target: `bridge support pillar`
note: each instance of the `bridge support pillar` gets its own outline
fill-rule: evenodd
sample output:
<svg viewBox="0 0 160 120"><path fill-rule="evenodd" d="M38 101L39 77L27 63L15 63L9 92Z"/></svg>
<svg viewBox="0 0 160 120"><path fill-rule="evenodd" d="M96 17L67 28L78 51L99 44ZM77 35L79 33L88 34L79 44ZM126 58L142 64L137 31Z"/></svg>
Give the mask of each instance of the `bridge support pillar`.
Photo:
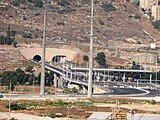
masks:
<svg viewBox="0 0 160 120"><path fill-rule="evenodd" d="M54 87L57 88L58 87L58 83L57 76L58 75L54 74Z"/></svg>
<svg viewBox="0 0 160 120"><path fill-rule="evenodd" d="M73 73L71 71L70 76L71 81L73 77Z"/></svg>
<svg viewBox="0 0 160 120"><path fill-rule="evenodd" d="M98 72L97 74L96 81L100 81L100 76Z"/></svg>
<svg viewBox="0 0 160 120"><path fill-rule="evenodd" d="M150 74L150 83L152 83L152 74Z"/></svg>
<svg viewBox="0 0 160 120"><path fill-rule="evenodd" d="M63 87L63 79L60 75L60 78L58 80L58 87Z"/></svg>
<svg viewBox="0 0 160 120"><path fill-rule="evenodd" d="M83 94L87 94L87 90L83 85L82 87L82 92Z"/></svg>
<svg viewBox="0 0 160 120"><path fill-rule="evenodd" d="M125 72L123 75L123 82L125 82Z"/></svg>

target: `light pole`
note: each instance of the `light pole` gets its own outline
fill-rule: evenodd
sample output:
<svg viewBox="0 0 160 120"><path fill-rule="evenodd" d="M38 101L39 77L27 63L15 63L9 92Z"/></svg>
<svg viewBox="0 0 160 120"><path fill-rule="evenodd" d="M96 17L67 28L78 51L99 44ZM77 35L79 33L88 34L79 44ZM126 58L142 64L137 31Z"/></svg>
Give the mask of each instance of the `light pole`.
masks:
<svg viewBox="0 0 160 120"><path fill-rule="evenodd" d="M45 63L46 49L46 17L47 13L44 7L44 20L43 33L43 41L42 48L43 46L42 60L42 64L41 77L41 81L40 85L41 83L40 88L40 96L44 96L45 92L44 94L45 84Z"/></svg>
<svg viewBox="0 0 160 120"><path fill-rule="evenodd" d="M158 63L156 61L156 84L157 82L158 77L157 79L157 71L158 73L157 68Z"/></svg>
<svg viewBox="0 0 160 120"><path fill-rule="evenodd" d="M73 105L73 101L71 101L71 105L68 105L67 108L68 109L67 114L68 120L69 120L70 116L70 109L74 107Z"/></svg>
<svg viewBox="0 0 160 120"><path fill-rule="evenodd" d="M92 75L93 61L93 55L92 57L93 53L93 0L91 0L91 24L90 39L90 50L89 65L89 73L88 88L88 98L91 98L92 96Z"/></svg>
<svg viewBox="0 0 160 120"><path fill-rule="evenodd" d="M9 101L9 120L10 120L11 107L11 82L10 80L9 88L9 92L10 96Z"/></svg>
<svg viewBox="0 0 160 120"><path fill-rule="evenodd" d="M67 111L68 120L69 120L70 116L70 109L74 106L67 106L68 112Z"/></svg>

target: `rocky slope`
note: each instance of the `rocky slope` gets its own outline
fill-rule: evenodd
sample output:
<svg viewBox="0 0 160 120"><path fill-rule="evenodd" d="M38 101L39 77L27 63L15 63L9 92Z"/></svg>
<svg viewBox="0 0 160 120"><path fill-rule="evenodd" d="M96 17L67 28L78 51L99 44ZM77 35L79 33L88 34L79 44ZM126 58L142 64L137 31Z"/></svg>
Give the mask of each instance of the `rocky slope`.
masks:
<svg viewBox="0 0 160 120"><path fill-rule="evenodd" d="M146 43L159 39L160 35L159 32L154 29L149 21L143 15L138 9L129 2L119 2L123 0L96 0L94 7L94 33L95 37L94 42L97 45L105 47L111 45L111 42L115 42L113 46L118 46L125 43L131 44L134 43ZM72 43L85 43L83 44L89 43L90 19L90 0L65 0L69 3L63 6L58 4L60 2L64 0L47 0L46 7L48 12L47 17L47 35L49 40L58 39L64 40L65 42ZM11 0L1 0L0 5L0 28L1 34L6 30L9 23L11 23L11 29L16 31L18 35L26 32L32 34L33 38L38 37L39 39L42 35L43 23L43 8L34 7L34 3L28 2L30 0L24 0L26 1L18 6L11 5ZM109 3L111 2L116 9L116 11L110 11L106 12L101 6L107 1Z"/></svg>

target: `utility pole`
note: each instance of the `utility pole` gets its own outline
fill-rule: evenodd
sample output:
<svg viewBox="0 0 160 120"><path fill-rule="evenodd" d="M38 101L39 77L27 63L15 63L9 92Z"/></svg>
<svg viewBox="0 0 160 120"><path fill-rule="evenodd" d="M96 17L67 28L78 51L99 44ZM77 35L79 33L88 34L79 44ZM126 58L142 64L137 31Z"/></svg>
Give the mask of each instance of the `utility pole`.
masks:
<svg viewBox="0 0 160 120"><path fill-rule="evenodd" d="M42 47L43 51L42 56L42 64L41 77L40 90L40 96L44 96L45 82L45 63L46 49L46 16L47 14L45 9L44 11L44 20L43 33L43 43Z"/></svg>
<svg viewBox="0 0 160 120"><path fill-rule="evenodd" d="M90 33L91 31L90 36L90 50L89 65L89 73L88 88L88 98L91 98L92 96L92 76L93 62L93 0L91 0L91 29Z"/></svg>

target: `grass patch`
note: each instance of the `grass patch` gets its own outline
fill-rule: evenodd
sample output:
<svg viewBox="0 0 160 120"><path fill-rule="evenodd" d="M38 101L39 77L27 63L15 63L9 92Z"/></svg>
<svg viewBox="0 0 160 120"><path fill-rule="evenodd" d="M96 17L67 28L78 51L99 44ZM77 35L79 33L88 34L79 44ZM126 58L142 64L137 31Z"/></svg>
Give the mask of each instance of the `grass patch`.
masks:
<svg viewBox="0 0 160 120"><path fill-rule="evenodd" d="M48 102L47 100L47 105L52 106L62 107L65 106L63 107L70 106L89 106L94 105L90 102L72 102L74 103L70 102L59 101L57 102L50 102L52 101Z"/></svg>

